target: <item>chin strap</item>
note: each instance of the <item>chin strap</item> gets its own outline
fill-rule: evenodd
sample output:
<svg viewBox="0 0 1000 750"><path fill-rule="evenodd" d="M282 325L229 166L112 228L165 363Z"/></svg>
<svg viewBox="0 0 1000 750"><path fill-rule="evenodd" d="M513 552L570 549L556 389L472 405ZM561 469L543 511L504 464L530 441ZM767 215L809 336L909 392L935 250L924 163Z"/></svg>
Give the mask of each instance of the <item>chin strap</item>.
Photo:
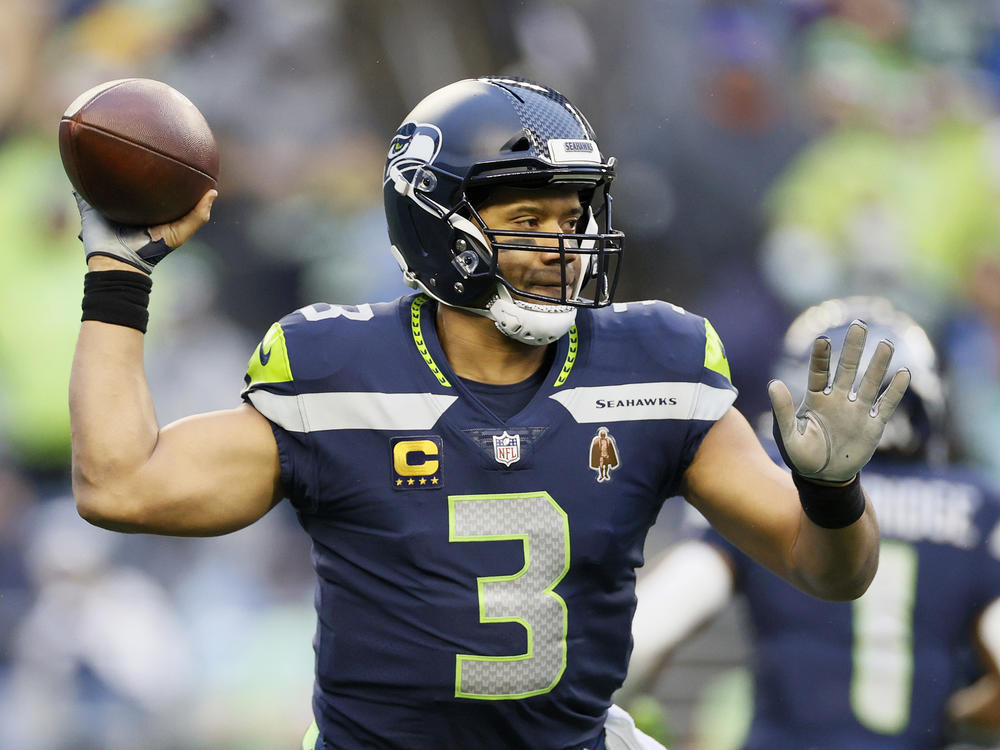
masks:
<svg viewBox="0 0 1000 750"><path fill-rule="evenodd" d="M538 304L514 299L502 284L498 284L497 293L487 304L485 309L465 308L491 319L502 333L518 341L531 345L546 345L556 341L567 333L575 321L577 308L569 305L554 305Z"/></svg>
<svg viewBox="0 0 1000 750"><path fill-rule="evenodd" d="M440 303L447 305L491 319L502 333L520 342L538 346L553 343L566 334L575 322L577 308L569 305L552 305L533 303L514 299L504 284L497 283L496 293L482 308L451 305L443 300L417 278L409 269L400 251L393 245L392 254L402 271L404 282L412 288L418 289Z"/></svg>

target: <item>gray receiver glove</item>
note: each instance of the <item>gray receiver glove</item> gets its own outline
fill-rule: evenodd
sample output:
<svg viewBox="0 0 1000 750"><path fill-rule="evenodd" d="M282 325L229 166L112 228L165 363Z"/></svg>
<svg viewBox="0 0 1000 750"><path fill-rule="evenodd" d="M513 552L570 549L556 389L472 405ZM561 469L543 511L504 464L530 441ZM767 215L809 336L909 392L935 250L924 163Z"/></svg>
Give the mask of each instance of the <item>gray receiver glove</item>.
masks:
<svg viewBox="0 0 1000 750"><path fill-rule="evenodd" d="M783 456L793 471L806 478L820 482L843 483L851 480L871 458L878 445L885 427L909 386L910 374L904 367L897 371L883 392L879 393L893 354L893 344L884 338L878 345L855 393L853 389L867 334L867 325L856 319L848 329L833 382L829 382L831 343L827 337L818 337L814 343L810 359L807 390L797 411L787 386L777 379L770 382L768 390L775 418L774 432Z"/></svg>
<svg viewBox="0 0 1000 750"><path fill-rule="evenodd" d="M94 255L108 256L120 260L149 274L155 265L173 250L163 239L153 241L147 228L118 224L108 220L76 193L74 192L81 218L81 231L79 237L83 243L87 260Z"/></svg>

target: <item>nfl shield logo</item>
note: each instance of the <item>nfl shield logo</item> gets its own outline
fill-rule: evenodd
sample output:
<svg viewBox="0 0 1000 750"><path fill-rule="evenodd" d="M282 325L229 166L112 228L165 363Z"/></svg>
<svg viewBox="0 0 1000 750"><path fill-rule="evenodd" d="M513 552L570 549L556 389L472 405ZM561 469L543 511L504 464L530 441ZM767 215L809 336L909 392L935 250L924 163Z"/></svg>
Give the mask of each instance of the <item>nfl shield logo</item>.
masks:
<svg viewBox="0 0 1000 750"><path fill-rule="evenodd" d="M494 454L496 460L501 463L509 467L512 463L517 462L520 458L520 438L519 434L509 435L505 430L501 436L493 436Z"/></svg>

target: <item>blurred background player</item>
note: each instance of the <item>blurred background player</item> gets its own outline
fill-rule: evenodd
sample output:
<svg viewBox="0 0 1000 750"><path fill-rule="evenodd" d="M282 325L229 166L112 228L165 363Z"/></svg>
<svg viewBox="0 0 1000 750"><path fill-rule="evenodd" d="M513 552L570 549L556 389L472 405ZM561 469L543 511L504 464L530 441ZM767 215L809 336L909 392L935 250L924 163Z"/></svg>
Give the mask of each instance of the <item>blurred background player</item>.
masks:
<svg viewBox="0 0 1000 750"><path fill-rule="evenodd" d="M677 543L638 583L639 604L633 626L635 643L628 678L617 699L628 705L654 688L661 669L677 645L720 612L737 591L746 597L752 629L753 717L744 749L811 748L818 750L942 748L957 722L976 728L1000 728L1000 694L996 672L1000 649L1000 499L993 488L971 472L948 465L944 423L945 400L935 352L923 328L881 298L858 297L828 300L803 312L786 332L783 356L774 375L805 387L796 375L815 335L826 335L835 341L854 317L868 321L873 336L893 339L899 363L911 369L911 387L886 430L877 453L864 472L864 480L878 513L882 538L879 571L867 594L852 603L830 603L804 597L742 554L700 519L691 519L691 538Z"/></svg>

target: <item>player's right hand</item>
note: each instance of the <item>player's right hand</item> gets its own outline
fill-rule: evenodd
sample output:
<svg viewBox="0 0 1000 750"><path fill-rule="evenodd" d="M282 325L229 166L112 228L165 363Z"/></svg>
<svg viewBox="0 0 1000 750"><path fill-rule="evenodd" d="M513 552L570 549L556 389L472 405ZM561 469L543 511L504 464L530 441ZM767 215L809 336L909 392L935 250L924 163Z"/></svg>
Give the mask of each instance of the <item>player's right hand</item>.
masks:
<svg viewBox="0 0 1000 750"><path fill-rule="evenodd" d="M94 256L106 256L123 262L148 274L159 261L190 238L210 217L211 207L218 194L216 190L209 190L202 197L192 211L174 222L145 229L111 222L92 207L78 194L74 192L81 218L81 231L79 237L83 243L87 260Z"/></svg>

